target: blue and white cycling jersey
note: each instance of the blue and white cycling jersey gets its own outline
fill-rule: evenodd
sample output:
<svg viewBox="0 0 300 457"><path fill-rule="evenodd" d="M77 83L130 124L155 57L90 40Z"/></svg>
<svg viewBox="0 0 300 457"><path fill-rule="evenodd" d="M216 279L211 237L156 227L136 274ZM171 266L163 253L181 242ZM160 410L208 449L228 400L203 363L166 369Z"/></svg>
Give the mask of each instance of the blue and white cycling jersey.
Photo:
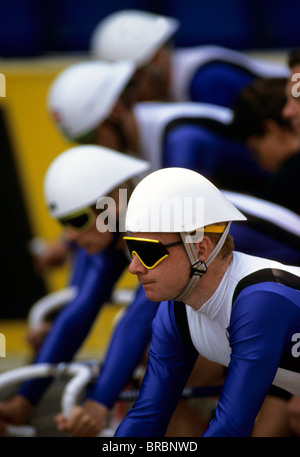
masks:
<svg viewBox="0 0 300 457"><path fill-rule="evenodd" d="M169 421L199 353L208 359L228 367L226 378L215 415L204 436L249 436L258 412L271 385L277 386L295 395L300 395L300 268L288 266L269 260L234 252L232 261L213 296L196 311L189 306L172 301L161 303L153 323L153 331L149 354L149 360L139 398L117 430L116 436L164 436Z"/></svg>
<svg viewBox="0 0 300 457"><path fill-rule="evenodd" d="M151 164L151 171L166 167L180 167L189 168L202 174L220 188L244 192L250 192L254 194L259 191L269 177L269 173L261 169L254 159L248 147L243 143L236 141L232 138L230 125L233 114L231 109L211 104L190 102L182 103L142 102L134 105L134 113L138 128L139 136L139 143L138 154Z"/></svg>
<svg viewBox="0 0 300 457"><path fill-rule="evenodd" d="M264 59L255 58L240 52L220 46L212 45L203 46L198 46L174 49L171 56L171 84L170 95L172 100L178 102L189 101L214 104L227 107L232 108L238 94L257 77L289 77L290 72L287 65L282 63Z"/></svg>

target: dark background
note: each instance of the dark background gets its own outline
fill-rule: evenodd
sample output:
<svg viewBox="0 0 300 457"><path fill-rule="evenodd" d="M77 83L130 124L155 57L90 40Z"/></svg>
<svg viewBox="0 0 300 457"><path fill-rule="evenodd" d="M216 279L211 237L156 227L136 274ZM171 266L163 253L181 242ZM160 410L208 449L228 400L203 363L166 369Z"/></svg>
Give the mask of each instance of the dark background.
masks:
<svg viewBox="0 0 300 457"><path fill-rule="evenodd" d="M293 47L299 45L299 32L300 0L135 0L0 0L0 57L21 57L42 55L47 53L68 52L83 52L88 50L91 33L101 19L115 10L131 8L142 9L175 17L181 21L181 27L176 35L175 44L179 46L189 46L203 44L218 44L237 49L276 49Z"/></svg>

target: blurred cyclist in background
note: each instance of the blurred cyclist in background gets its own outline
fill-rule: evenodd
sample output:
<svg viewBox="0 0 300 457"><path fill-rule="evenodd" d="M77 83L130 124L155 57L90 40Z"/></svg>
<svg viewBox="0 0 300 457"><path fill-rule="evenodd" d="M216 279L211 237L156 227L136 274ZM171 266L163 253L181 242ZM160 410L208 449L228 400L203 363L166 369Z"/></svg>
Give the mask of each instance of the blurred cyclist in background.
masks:
<svg viewBox="0 0 300 457"><path fill-rule="evenodd" d="M279 204L295 212L300 215L300 184L299 180L300 166L300 135L290 117L292 111L289 107L298 103L294 100L287 102L291 97L287 97L286 91L287 79L283 78L263 78L255 81L242 91L235 104L232 126L237 138L247 143L261 167L270 172L270 176L262 187L257 193L260 197Z"/></svg>
<svg viewBox="0 0 300 457"><path fill-rule="evenodd" d="M131 84L135 66L130 62L121 62L111 63L94 61L78 63L70 66L60 73L49 88L48 108L57 127L66 139L80 143L88 142L108 147L143 158L151 163L152 170L168 166L184 166L199 171L223 188L240 191L249 191L258 189L269 175L260 168L250 155L250 151L243 143L235 141L231 135L232 111L228 108L211 104L188 102L182 103L148 102L133 103L131 98L135 87ZM122 68L127 69L127 78L123 77ZM131 76L128 75L128 68L131 68Z"/></svg>
<svg viewBox="0 0 300 457"><path fill-rule="evenodd" d="M71 361L88 334L104 303L109 301L114 285L128 265L128 252L122 237L122 217L127 205L127 199L133 187L131 180L145 172L150 165L146 162L99 146L87 145L69 149L57 157L50 166L45 177L44 186L45 200L51 216L60 222L65 231L65 239L77 246L76 265L71 283L77 288L77 295L57 316L35 359L35 363L55 363ZM19 424L23 423L35 405L37 405L51 381L50 379L39 379L23 383L15 396L10 401L0 403L0 418L10 423ZM148 344L150 336L152 319L159 305L146 301L150 305L145 307L146 325L142 325L142 319L138 331L142 331ZM92 420L92 433L95 426L100 430L106 425L102 415L106 418L107 408L97 403L92 412L98 417L96 424ZM144 352L144 348L137 347L137 358L132 364L138 363ZM87 400L86 407L90 415L95 402ZM125 383L131 373L131 366L127 358L128 377L124 369ZM144 300L144 293L137 295L137 300ZM115 377L115 383L120 382L120 378ZM124 348L128 341L123 341ZM112 379L109 388L113 387Z"/></svg>
<svg viewBox="0 0 300 457"><path fill-rule="evenodd" d="M174 18L138 10L122 10L111 14L102 20L95 29L91 37L91 55L96 58L108 61L131 60L136 63L137 69L134 76L134 80L137 87L137 101L158 100L203 102L232 107L238 93L255 78L261 76L269 77L282 76L288 77L288 70L285 65L266 60L252 58L242 53L222 47L213 45L182 48L174 48L172 40L181 23Z"/></svg>

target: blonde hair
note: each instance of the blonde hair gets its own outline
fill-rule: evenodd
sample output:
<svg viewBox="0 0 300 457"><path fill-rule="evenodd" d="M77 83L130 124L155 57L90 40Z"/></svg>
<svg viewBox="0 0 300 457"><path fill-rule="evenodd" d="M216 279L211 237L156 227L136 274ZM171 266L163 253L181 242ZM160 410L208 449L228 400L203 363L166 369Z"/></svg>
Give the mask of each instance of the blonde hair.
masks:
<svg viewBox="0 0 300 457"><path fill-rule="evenodd" d="M223 259L230 255L234 249L234 244L232 236L228 234L220 251L218 255L219 256ZM205 235L207 235L213 243L215 247L218 242L222 234L205 232Z"/></svg>
<svg viewBox="0 0 300 457"><path fill-rule="evenodd" d="M226 223L218 223L204 227L204 235L209 237L215 247L218 242L226 226ZM234 242L232 236L228 234L219 253L217 257L219 256L223 259L230 255L234 249ZM178 233L178 236L180 240L181 238L180 233ZM196 233L196 231L195 231L191 233L192 235Z"/></svg>

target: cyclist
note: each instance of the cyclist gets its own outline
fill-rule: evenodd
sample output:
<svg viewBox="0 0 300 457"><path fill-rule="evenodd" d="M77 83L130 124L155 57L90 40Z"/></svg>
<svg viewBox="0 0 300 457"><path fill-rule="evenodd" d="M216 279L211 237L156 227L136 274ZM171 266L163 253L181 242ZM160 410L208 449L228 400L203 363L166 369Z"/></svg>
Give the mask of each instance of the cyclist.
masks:
<svg viewBox="0 0 300 457"><path fill-rule="evenodd" d="M77 244L79 252L73 277L71 283L77 287L78 291L76 296L57 316L35 359L35 363L56 363L70 361L81 346L104 303L108 301L116 282L128 265L128 255L118 224L122 222L121 217L127 203L126 196L130 193L132 186L129 181L145 172L149 166L147 162L95 145L73 147L60 155L50 165L45 178L45 199L51 216L59 221L65 229L66 240ZM7 402L0 403L0 418L9 422L17 424L23 423L32 409L40 400L51 380L46 378L24 382L16 394ZM149 303L138 328L134 327L140 341L144 338L148 344L150 336L152 319L157 309L158 303ZM141 350L138 346L130 361L124 359L122 369L125 384L143 354L143 346L141 341ZM97 403L98 431L107 424L103 422L102 415L106 418L107 408ZM112 379L108 387L119 392L118 382L123 387L121 377ZM108 197L111 204L107 210L101 209L101 197ZM146 299L141 289L134 300L134 306L138 306L138 302ZM86 407L89 411L96 403L87 400ZM105 216L112 225L106 227L103 221ZM124 191L124 197L120 200L119 188ZM131 343L131 341L123 341L123 347Z"/></svg>
<svg viewBox="0 0 300 457"><path fill-rule="evenodd" d="M203 102L232 107L238 93L256 77L288 76L288 69L286 65L279 63L250 57L245 54L219 46L207 45L177 48L173 46L171 42L180 26L180 22L174 18L138 10L122 10L110 14L97 25L91 36L91 54L96 58L107 61L133 60L138 65L134 77L138 92L137 96L139 101L159 100Z"/></svg>
<svg viewBox="0 0 300 457"><path fill-rule="evenodd" d="M197 170L223 188L239 191L256 192L265 181L269 174L261 169L254 160L244 143L235 141L231 136L232 111L228 108L210 104L189 102L183 103L168 103L154 102L134 103L134 87L130 84L135 67L129 62L104 63L106 62L83 62L69 66L57 76L50 87L47 105L55 124L66 139L80 143L87 142L108 147L143 158L151 163L152 170L168 166L183 166Z"/></svg>
<svg viewBox="0 0 300 457"><path fill-rule="evenodd" d="M125 239L132 257L129 271L137 276L148 299L162 301L154 320L147 367L139 398L117 430L116 436L163 436L179 397L199 353L227 367L227 375L215 414L204 436L250 436L256 416L271 386L282 388L295 395L300 396L299 336L300 332L300 268L233 251L233 241L228 234L231 221L241 221L245 218L221 193L212 183L195 171L173 167L152 172L138 184L130 198L126 216L126 228L129 232Z"/></svg>
<svg viewBox="0 0 300 457"><path fill-rule="evenodd" d="M56 363L70 361L81 346L104 303L109 300L114 285L129 263L129 258L125 243L122 238L123 216L127 201L125 197L120 199L119 189L130 193L132 185L124 182L145 172L149 166L147 162L96 145L82 145L67 150L55 159L50 166L45 177L45 199L52 217L60 222L65 229L65 240L77 245L76 263L71 284L79 289L77 295L57 316L35 359L35 363ZM69 418L58 415L56 421L59 430L65 431L72 436L93 436L106 427L110 411L117 400L119 393L131 379L133 372L143 360L145 352L150 341L152 321L159 305L148 300L145 296L143 289L139 287L132 301L116 326L100 370L100 374L92 388L88 390L84 403L74 407ZM52 379L37 379L23 383L15 396L7 402L0 403L0 418L12 423L22 423L40 400ZM223 368L202 358L201 362L206 367L201 378L197 377L197 385L207 385L211 379L223 382ZM195 414L190 418L187 401L183 399L187 420L180 419L180 428L186 424L189 433L194 422ZM108 208L104 210L104 205L109 203Z"/></svg>

